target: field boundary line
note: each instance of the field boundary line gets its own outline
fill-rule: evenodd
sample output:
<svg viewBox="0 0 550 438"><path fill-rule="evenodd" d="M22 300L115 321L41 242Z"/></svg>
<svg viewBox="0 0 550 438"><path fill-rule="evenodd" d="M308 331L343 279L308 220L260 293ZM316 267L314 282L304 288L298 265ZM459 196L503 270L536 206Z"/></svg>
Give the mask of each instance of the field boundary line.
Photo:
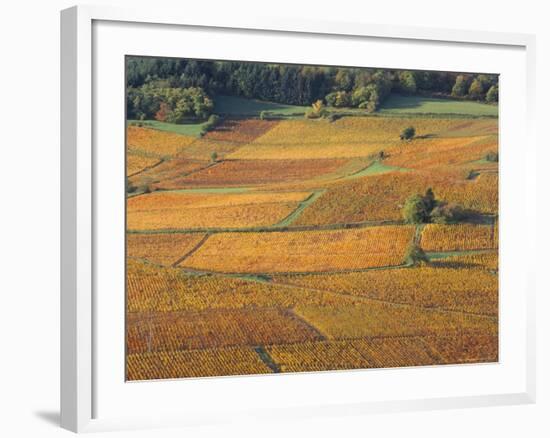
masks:
<svg viewBox="0 0 550 438"><path fill-rule="evenodd" d="M273 225L262 227L248 227L234 228L230 227L224 228L187 228L175 229L127 230L127 233L136 234L167 234L190 233L209 233L213 234L220 233L275 232L292 232L315 231L320 231L364 228L381 226L402 225L408 225L402 220L380 220L378 221L369 221L320 225L279 226Z"/></svg>
<svg viewBox="0 0 550 438"><path fill-rule="evenodd" d="M267 367L273 371L273 373L281 373L281 371L280 367L275 361L273 358L265 348L264 346L256 346L258 347L254 347L254 351L256 352L260 359Z"/></svg>
<svg viewBox="0 0 550 438"><path fill-rule="evenodd" d="M416 339L420 340L424 342L431 339L443 339L459 337L493 337L498 339L498 334L476 333L471 331L467 333L463 332L447 332L440 334L431 333L429 334L410 334L388 335L377 335L358 337L345 337L331 338L324 340L312 340L295 342L267 344L260 346L255 346L247 344L236 344L217 347L198 348L167 350L153 350L149 352L135 353L131 353L128 355L154 354L167 351L196 353L197 352L214 352L222 350L229 350L250 349L254 350L258 347L262 348L282 346L298 346L310 343L341 343L355 341L367 341L391 339L401 339L405 340Z"/></svg>
<svg viewBox="0 0 550 438"><path fill-rule="evenodd" d="M152 165L148 166L147 166L140 170L131 174L127 175L128 178L133 177L142 173L146 171L154 168L168 160L160 159L158 159L160 160Z"/></svg>
<svg viewBox="0 0 550 438"><path fill-rule="evenodd" d="M321 341L325 341L331 339L314 325L312 323L296 312L294 308L288 308L285 313L289 318L304 324L312 330L319 336Z"/></svg>
<svg viewBox="0 0 550 438"><path fill-rule="evenodd" d="M211 274L237 277L258 276L265 276L269 277L273 275L309 275L342 274L378 270L382 270L406 268L412 267L413 265L406 263L400 263L396 265L388 265L376 267L371 267L322 271L288 271L252 272L228 272L194 268L185 266L178 266L176 267L192 273L199 274Z"/></svg>
<svg viewBox="0 0 550 438"><path fill-rule="evenodd" d="M175 268L176 267L181 263L200 249L200 248L206 241L210 236L210 234L205 234L197 244L189 251L181 257L174 262L171 266Z"/></svg>
<svg viewBox="0 0 550 438"><path fill-rule="evenodd" d="M268 282L271 284L285 286L290 288L301 289L323 293L330 293L366 301L372 301L386 304L397 307L405 307L409 308L412 307L425 310L430 312L449 313L453 313L463 315L467 315L494 320L498 320L498 316L488 314L464 311L432 306L425 306L417 304L391 301L387 300L359 295L344 291L339 291L328 289L321 289L304 286L298 284L282 282Z"/></svg>

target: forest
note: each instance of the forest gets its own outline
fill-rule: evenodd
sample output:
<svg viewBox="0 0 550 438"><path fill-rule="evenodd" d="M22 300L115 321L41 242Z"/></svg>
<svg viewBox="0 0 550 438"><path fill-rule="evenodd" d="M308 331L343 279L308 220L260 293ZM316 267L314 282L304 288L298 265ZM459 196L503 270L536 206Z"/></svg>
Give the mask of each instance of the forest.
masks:
<svg viewBox="0 0 550 438"><path fill-rule="evenodd" d="M274 64L233 61L213 61L139 57L128 57L126 63L127 102L127 118L141 120L154 119L178 124L189 119L205 119L213 112L216 96L235 96L289 105L310 105L319 101L330 107L341 108L358 108L370 113L377 111L390 94L412 95L492 103L498 102L498 75L427 71L391 70L386 69Z"/></svg>

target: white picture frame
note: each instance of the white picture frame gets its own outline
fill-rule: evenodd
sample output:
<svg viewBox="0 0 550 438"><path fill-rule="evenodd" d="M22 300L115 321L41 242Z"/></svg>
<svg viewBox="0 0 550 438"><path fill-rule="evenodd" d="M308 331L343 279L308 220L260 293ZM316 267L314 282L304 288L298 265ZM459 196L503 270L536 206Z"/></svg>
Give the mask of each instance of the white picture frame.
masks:
<svg viewBox="0 0 550 438"><path fill-rule="evenodd" d="M206 17L190 16L183 10L141 10L88 6L78 6L62 11L61 16L61 346L61 426L76 432L210 423L241 416L297 418L302 416L356 414L413 410L529 403L535 401L535 348L534 269L527 259L514 277L521 290L521 305L516 309L521 332L518 336L518 360L521 364L514 389L483 393L443 394L421 398L411 395L385 399L338 398L334 403L310 403L305 398L299 406L277 401L272 406L260 406L256 412L242 403L242 409L210 412L204 409L185 416L177 407L169 413L160 406L147 408L148 415L97 415L103 408L97 393L107 394L100 371L109 358L103 353L100 364L97 353L103 338L97 327L102 307L95 298L98 284L102 284L98 275L99 253L96 238L100 190L96 190L97 179L104 171L94 151L95 141L102 136L94 124L99 120L96 90L102 71L93 63L104 46L94 27L99 23L115 23L148 26L152 33L180 27L199 30L204 33L238 30L241 35L269 32L271 36L316 37L348 37L357 40L385 41L389 44L456 44L468 49L482 46L491 49L519 51L525 62L519 67L527 84L521 84L525 92L519 93L524 139L522 154L534 154L534 89L535 39L532 35L437 29L355 23L322 22L290 19L246 18L228 21L210 14ZM525 245L523 249L533 249L536 239L535 210L520 211L527 223L524 242L503 245L502 251L509 251L516 245ZM522 169L517 178L522 179L521 190L517 195L535 201L535 165L531 164ZM242 378L221 378L225 386L215 386L216 379L193 380L192 387L211 386L213 391L231 390ZM319 381L303 375L289 375L285 385L318 385ZM367 374L345 373L346 384L352 385ZM247 386L253 387L262 377L246 377ZM501 163L502 171L512 163L511 159ZM163 387L176 386L176 382L161 382ZM330 379L330 373L323 373L316 377ZM501 186L501 196L506 197L506 186ZM435 367L421 371L436 373ZM334 380L333 384L339 385L343 382Z"/></svg>

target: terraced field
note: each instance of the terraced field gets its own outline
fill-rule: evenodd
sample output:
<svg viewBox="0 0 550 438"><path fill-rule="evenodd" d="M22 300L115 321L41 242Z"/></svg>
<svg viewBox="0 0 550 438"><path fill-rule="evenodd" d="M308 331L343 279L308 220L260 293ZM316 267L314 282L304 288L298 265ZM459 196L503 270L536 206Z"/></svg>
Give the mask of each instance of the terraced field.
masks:
<svg viewBox="0 0 550 438"><path fill-rule="evenodd" d="M162 122L127 127L127 173L128 177L126 262L127 334L127 380L135 380L473 363L498 362L498 164L488 156L498 150L498 118L477 116L494 112L496 107L472 102L414 102L414 112L404 104L403 111L384 109L372 117L359 110L334 109L335 120L309 120L294 113L308 108L241 99L224 96L218 106L226 117L206 134ZM452 224L425 223L407 224L402 209L410 196L424 193L430 187L438 200L463 207L470 219ZM475 110L477 115L421 114L424 108ZM411 262L407 256L411 245L416 245L425 253L427 262ZM408 142L399 138L406 126L414 126L417 136ZM281 120L259 120L259 114L269 108L277 113Z"/></svg>

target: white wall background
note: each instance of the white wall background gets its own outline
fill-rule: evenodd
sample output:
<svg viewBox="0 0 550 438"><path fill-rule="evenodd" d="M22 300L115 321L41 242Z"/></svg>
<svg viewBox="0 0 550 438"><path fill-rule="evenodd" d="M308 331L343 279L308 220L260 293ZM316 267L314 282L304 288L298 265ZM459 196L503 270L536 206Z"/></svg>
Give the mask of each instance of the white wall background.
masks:
<svg viewBox="0 0 550 438"><path fill-rule="evenodd" d="M57 427L59 395L59 150L59 10L74 5L72 0L28 0L3 4L0 16L0 148L0 435L8 437L33 437L70 436ZM539 210L538 315L538 404L529 406L507 407L321 419L264 425L240 424L193 429L110 433L109 437L135 436L154 437L181 436L220 437L274 436L304 437L405 436L410 437L549 436L550 388L548 373L550 367L548 334L550 326L546 316L550 305L546 247L550 242L546 217L549 212L546 193L550 180L547 169L550 156L544 135L547 130L550 70L550 30L544 1L505 2L496 0L465 0L449 2L438 0L394 0L382 2L363 2L350 0L303 2L292 0L265 1L217 0L188 2L163 0L95 1L109 5L175 7L224 13L229 19L237 14L286 16L302 18L396 24L533 33L537 34L537 121L539 149L536 161L540 196Z"/></svg>

